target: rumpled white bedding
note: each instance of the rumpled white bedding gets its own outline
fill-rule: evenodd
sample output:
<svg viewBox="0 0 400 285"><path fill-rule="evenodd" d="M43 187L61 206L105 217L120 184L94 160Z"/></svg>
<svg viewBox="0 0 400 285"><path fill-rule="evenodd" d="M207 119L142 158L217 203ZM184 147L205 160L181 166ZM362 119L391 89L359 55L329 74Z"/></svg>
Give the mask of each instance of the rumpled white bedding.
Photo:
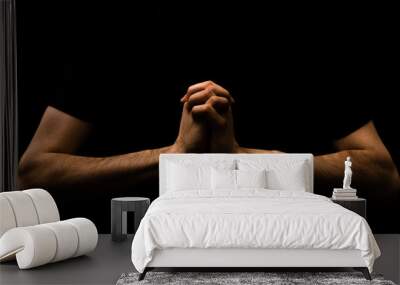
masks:
<svg viewBox="0 0 400 285"><path fill-rule="evenodd" d="M348 249L359 249L367 267L372 272L374 260L380 256L380 252L369 226L365 219L351 211L336 204L326 197L306 192L251 189L237 191L218 191L218 193L191 191L170 192L163 195L153 202L139 226L132 244L132 261L136 269L141 273L152 258L155 249L176 248L255 248Z"/></svg>

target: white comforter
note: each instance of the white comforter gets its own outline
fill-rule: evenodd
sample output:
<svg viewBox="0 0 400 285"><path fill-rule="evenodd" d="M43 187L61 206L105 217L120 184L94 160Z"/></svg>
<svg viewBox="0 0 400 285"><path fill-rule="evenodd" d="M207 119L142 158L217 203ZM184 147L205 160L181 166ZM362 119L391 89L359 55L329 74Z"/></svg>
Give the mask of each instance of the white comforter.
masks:
<svg viewBox="0 0 400 285"><path fill-rule="evenodd" d="M360 250L367 267L372 272L374 260L381 254L367 222L360 216L332 202L328 198L305 192L249 189L245 190L220 192L218 197L203 192L200 196L197 191L186 191L167 193L155 200L141 222L132 244L132 261L136 269L141 273L151 260L155 249L176 248L257 248L356 249Z"/></svg>

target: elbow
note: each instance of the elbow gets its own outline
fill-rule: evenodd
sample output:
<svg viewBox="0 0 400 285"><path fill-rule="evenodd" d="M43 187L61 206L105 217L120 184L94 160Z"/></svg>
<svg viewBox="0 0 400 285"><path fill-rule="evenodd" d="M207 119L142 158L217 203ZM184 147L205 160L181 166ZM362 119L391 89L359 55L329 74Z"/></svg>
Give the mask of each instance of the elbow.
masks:
<svg viewBox="0 0 400 285"><path fill-rule="evenodd" d="M17 184L19 189L23 189L43 187L47 186L43 184L43 179L40 179L43 177L43 173L41 173L41 169L44 169L42 159L41 161L40 156L32 155L28 155L24 154L20 160L18 168L17 177Z"/></svg>
<svg viewBox="0 0 400 285"><path fill-rule="evenodd" d="M355 157L354 162L354 171L356 184L363 188L374 190L380 189L384 191L379 191L380 195L384 195L387 194L389 198L400 192L400 179L398 170L389 153L373 151L368 150L368 151L362 150L364 151L356 153L349 151L344 155Z"/></svg>
<svg viewBox="0 0 400 285"><path fill-rule="evenodd" d="M378 196L386 201L386 205L390 208L393 207L397 207L400 200L400 180L399 176L398 171L395 165L388 167L381 173L382 177L379 182L378 188L384 191L377 191L381 194Z"/></svg>
<svg viewBox="0 0 400 285"><path fill-rule="evenodd" d="M388 172L388 176L387 178L388 182L388 186L390 190L400 192L400 179L398 171L396 167L396 166L393 165L393 168Z"/></svg>
<svg viewBox="0 0 400 285"><path fill-rule="evenodd" d="M400 180L399 173L396 166L390 157L386 159L380 159L380 160L377 164L377 165L380 169L380 175L377 177L381 176L380 182L382 188L383 186L386 190L391 192L396 191L396 192L400 191Z"/></svg>

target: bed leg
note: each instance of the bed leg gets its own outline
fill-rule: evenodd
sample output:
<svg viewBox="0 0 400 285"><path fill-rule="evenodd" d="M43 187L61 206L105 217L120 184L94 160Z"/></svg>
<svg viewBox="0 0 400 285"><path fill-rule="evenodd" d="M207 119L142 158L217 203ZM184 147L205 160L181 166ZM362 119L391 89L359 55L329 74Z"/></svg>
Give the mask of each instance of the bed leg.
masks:
<svg viewBox="0 0 400 285"><path fill-rule="evenodd" d="M148 270L146 267L143 272L139 274L138 281L140 281L144 279L146 274Z"/></svg>
<svg viewBox="0 0 400 285"><path fill-rule="evenodd" d="M362 272L366 280L372 280L371 276L367 267L358 267L353 269L356 269L354 270L360 271Z"/></svg>
<svg viewBox="0 0 400 285"><path fill-rule="evenodd" d="M368 268L364 267L362 270L362 272L364 276L367 280L372 280L371 276L369 272Z"/></svg>

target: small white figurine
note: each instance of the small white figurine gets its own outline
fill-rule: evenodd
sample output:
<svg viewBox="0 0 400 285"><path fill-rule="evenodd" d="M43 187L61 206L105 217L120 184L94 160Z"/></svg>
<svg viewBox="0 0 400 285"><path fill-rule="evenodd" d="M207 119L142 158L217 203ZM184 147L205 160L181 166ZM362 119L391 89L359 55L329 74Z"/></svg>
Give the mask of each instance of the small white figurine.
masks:
<svg viewBox="0 0 400 285"><path fill-rule="evenodd" d="M345 167L343 185L343 189L354 189L349 185L351 185L352 175L352 168L351 170L352 164L351 157L347 157L345 163L344 161Z"/></svg>

